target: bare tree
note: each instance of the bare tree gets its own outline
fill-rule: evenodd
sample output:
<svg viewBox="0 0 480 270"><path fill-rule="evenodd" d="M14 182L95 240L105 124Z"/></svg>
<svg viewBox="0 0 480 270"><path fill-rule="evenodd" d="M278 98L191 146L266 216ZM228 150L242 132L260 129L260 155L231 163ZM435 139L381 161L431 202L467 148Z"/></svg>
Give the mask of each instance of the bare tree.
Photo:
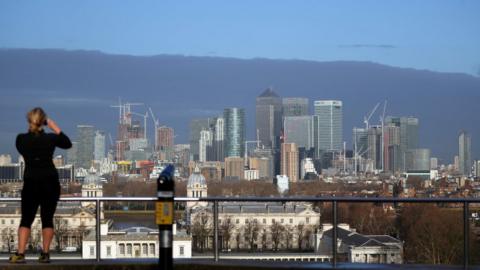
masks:
<svg viewBox="0 0 480 270"><path fill-rule="evenodd" d="M35 226L31 230L30 243L33 249L36 250L37 250L40 245L41 241L41 232L40 228Z"/></svg>
<svg viewBox="0 0 480 270"><path fill-rule="evenodd" d="M262 250L266 250L267 248L267 235L268 237L266 229L264 229L262 230L261 241L261 248Z"/></svg>
<svg viewBox="0 0 480 270"><path fill-rule="evenodd" d="M2 230L2 241L3 243L7 243L7 248L9 253L11 253L13 251L15 238L15 233L14 229L10 228L6 228Z"/></svg>
<svg viewBox="0 0 480 270"><path fill-rule="evenodd" d="M208 240L212 230L211 226L211 222L209 221L209 217L206 213L202 212L195 216L192 227L192 235L194 239L194 244L195 248L200 249L200 252L203 252L205 248L208 248Z"/></svg>
<svg viewBox="0 0 480 270"><path fill-rule="evenodd" d="M62 249L62 241L65 235L66 237L68 233L68 227L67 220L63 219L60 217L56 216L55 218L54 216L54 229L55 233L54 236L56 243L56 250L59 251ZM49 251L44 251L47 252Z"/></svg>
<svg viewBox="0 0 480 270"><path fill-rule="evenodd" d="M305 225L302 223L300 223L296 225L297 235L297 243L299 251L303 250L302 249L302 247L304 236L304 231Z"/></svg>
<svg viewBox="0 0 480 270"><path fill-rule="evenodd" d="M232 236L233 232L235 228L235 224L233 222L231 217L225 217L227 218L223 219L219 229L220 233L220 234L222 237L222 242L223 248L229 249L230 247L229 243Z"/></svg>
<svg viewBox="0 0 480 270"><path fill-rule="evenodd" d="M244 235L249 245L250 250L253 251L255 247L255 242L258 237L259 231L260 231L260 227L256 219L251 219L251 218L246 220L246 223L244 227Z"/></svg>
<svg viewBox="0 0 480 270"><path fill-rule="evenodd" d="M273 246L273 250L276 251L278 251L278 247L282 239L282 236L285 230L285 227L278 222L276 222L274 221L270 227L271 234Z"/></svg>
<svg viewBox="0 0 480 270"><path fill-rule="evenodd" d="M241 237L240 233L237 233L236 238L236 248L238 252L240 249L240 245Z"/></svg>
<svg viewBox="0 0 480 270"><path fill-rule="evenodd" d="M291 249L292 248L294 233L294 227L288 225L286 226L285 227L285 233L286 247L287 249Z"/></svg>
<svg viewBox="0 0 480 270"><path fill-rule="evenodd" d="M312 229L309 227L308 226L305 230L304 234L303 239L305 246L306 249L310 249L311 247L311 243Z"/></svg>
<svg viewBox="0 0 480 270"><path fill-rule="evenodd" d="M461 215L460 211L454 211L433 205L425 205L404 205L401 214L400 221L401 235L405 242L404 248L407 261L413 261L416 263L441 264L458 264L462 263L463 237L462 229L463 227Z"/></svg>
<svg viewBox="0 0 480 270"><path fill-rule="evenodd" d="M75 232L76 236L77 243L76 243L79 248L80 246L80 251L83 245L82 244L85 233L87 231L87 227L82 223L76 230Z"/></svg>

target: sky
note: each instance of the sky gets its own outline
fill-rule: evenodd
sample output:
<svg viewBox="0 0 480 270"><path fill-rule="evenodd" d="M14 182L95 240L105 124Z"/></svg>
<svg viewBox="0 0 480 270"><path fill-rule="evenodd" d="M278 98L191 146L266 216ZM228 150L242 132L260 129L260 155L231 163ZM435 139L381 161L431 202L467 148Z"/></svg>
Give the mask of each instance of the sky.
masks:
<svg viewBox="0 0 480 270"><path fill-rule="evenodd" d="M480 76L480 0L426 0L410 1L400 0L382 1L337 0L333 1L307 0L248 0L236 1L214 0L190 1L166 1L88 0L78 1L56 0L32 1L1 0L0 5L0 48L58 48L72 50L95 50L117 54L144 55L171 54L244 58L302 59L324 61L348 60L369 61L395 66L446 72L457 72Z"/></svg>

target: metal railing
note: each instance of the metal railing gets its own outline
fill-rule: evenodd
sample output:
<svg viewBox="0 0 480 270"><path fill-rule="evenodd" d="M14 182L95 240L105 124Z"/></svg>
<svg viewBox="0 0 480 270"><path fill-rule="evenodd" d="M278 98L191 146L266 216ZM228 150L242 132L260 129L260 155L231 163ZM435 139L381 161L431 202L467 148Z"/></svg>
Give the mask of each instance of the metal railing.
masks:
<svg viewBox="0 0 480 270"><path fill-rule="evenodd" d="M219 259L219 252L218 239L219 241L218 206L219 202L309 202L316 203L314 202L332 203L332 218L333 222L332 235L332 265L334 269L337 265L337 238L338 218L337 213L338 203L440 203L463 204L463 240L464 244L463 251L463 263L464 269L468 269L469 263L469 204L474 203L480 203L480 198L409 198L375 197L370 198L360 197L209 197L199 198L175 197L173 201L178 202L200 201L213 203L213 214L214 236L213 244L214 254L213 258L216 263ZM61 197L59 201L91 202L95 202L96 206L96 260L100 262L100 242L101 238L100 231L100 207L102 202L123 202L127 201L146 202L152 202L157 201L157 197ZM22 198L0 198L0 202L20 202Z"/></svg>

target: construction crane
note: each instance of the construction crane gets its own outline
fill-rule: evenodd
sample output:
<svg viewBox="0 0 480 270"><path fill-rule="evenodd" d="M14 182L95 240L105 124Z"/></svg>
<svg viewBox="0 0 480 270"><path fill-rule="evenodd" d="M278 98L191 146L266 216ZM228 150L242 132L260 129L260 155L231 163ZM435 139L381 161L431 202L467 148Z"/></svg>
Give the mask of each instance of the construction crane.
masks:
<svg viewBox="0 0 480 270"><path fill-rule="evenodd" d="M131 125L131 106L134 106L143 105L143 103L128 103L128 102L122 105L125 107L123 108L124 112L124 123L130 125Z"/></svg>
<svg viewBox="0 0 480 270"><path fill-rule="evenodd" d="M258 146L260 142L259 140L255 140L253 141L245 141L244 159L244 166L247 167L248 165L248 144L251 143L256 143L258 148Z"/></svg>
<svg viewBox="0 0 480 270"><path fill-rule="evenodd" d="M158 136L157 131L159 126L159 122L157 118L155 116L151 108L152 107L149 107L149 111L152 118L152 120L154 124L154 148L156 152L158 149L157 140L158 142Z"/></svg>
<svg viewBox="0 0 480 270"><path fill-rule="evenodd" d="M354 171L354 175L357 176L357 170L358 172L357 165L360 165L360 167L362 167L361 164L362 165L360 161L360 164L358 164L358 159L359 157L361 162L362 158L362 156L371 149L370 148L369 146L366 150L360 153L355 150L354 157L355 155L354 160L354 167L355 165ZM362 150L361 148L360 151Z"/></svg>
<svg viewBox="0 0 480 270"><path fill-rule="evenodd" d="M384 101L383 112L381 116L380 115L381 129L381 167L383 172L384 170L384 156L385 152L384 133L384 123L386 111L387 104L387 100Z"/></svg>
<svg viewBox="0 0 480 270"><path fill-rule="evenodd" d="M377 109L379 107L380 103L377 103L373 109L369 114L369 115L364 117L364 122L366 126L366 130L370 129L369 128L369 122L371 118Z"/></svg>
<svg viewBox="0 0 480 270"><path fill-rule="evenodd" d="M119 102L118 105L112 105L109 107L115 108L119 108L119 124L122 124L123 116L123 110L122 110L124 107L121 101L121 98L119 98Z"/></svg>
<svg viewBox="0 0 480 270"><path fill-rule="evenodd" d="M147 124L148 112L147 112L144 114L142 114L134 112L130 112L131 114L143 117L144 119L144 139L147 139Z"/></svg>

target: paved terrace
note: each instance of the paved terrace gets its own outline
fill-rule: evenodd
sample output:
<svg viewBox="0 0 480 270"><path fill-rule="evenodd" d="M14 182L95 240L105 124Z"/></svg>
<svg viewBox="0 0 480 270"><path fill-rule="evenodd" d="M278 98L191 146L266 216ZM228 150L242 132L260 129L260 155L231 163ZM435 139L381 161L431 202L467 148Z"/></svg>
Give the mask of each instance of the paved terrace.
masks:
<svg viewBox="0 0 480 270"><path fill-rule="evenodd" d="M238 270L261 269L267 270L271 269L336 269L353 270L357 269L386 270L403 270L407 269L420 270L428 269L451 270L458 270L465 268L462 266L430 265L386 264L364 264L338 263L335 268L329 263L305 262L296 262L292 261L286 262L275 261L229 260L222 260L218 262L214 262L206 259L190 259L188 260L176 260L174 264L174 269L179 270ZM54 260L49 264L41 264L36 261L36 257L27 257L27 264L10 264L4 259L0 261L0 269L5 270L108 270L158 270L157 260L149 260L145 259L139 260L103 260L99 262L92 260ZM471 266L467 269L480 270L480 266Z"/></svg>

